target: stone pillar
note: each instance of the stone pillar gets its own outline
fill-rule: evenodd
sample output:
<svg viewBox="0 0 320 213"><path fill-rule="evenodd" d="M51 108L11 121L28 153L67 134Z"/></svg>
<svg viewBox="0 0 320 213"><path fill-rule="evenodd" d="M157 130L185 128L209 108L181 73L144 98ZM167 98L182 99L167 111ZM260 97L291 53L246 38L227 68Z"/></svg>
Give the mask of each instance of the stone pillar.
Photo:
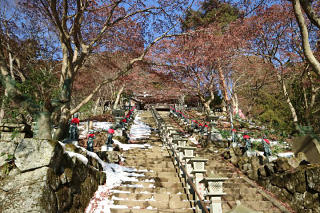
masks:
<svg viewBox="0 0 320 213"><path fill-rule="evenodd" d="M199 200L203 200L204 198L205 187L204 183L200 182L204 179L204 175L206 172L205 167L205 163L209 160L205 159L198 158L194 158L190 160L190 162L192 165L192 173L194 176L194 183L196 187L196 190L199 192L200 196L199 198L195 192L194 197L194 199L197 203L196 208L196 212L201 212L201 210L199 207Z"/></svg>
<svg viewBox="0 0 320 213"><path fill-rule="evenodd" d="M204 179L205 184L206 182L208 193L204 196L207 197L208 197L210 201L210 213L222 213L221 197L226 194L223 191L223 182L227 180L228 178L221 177L211 174L210 176Z"/></svg>

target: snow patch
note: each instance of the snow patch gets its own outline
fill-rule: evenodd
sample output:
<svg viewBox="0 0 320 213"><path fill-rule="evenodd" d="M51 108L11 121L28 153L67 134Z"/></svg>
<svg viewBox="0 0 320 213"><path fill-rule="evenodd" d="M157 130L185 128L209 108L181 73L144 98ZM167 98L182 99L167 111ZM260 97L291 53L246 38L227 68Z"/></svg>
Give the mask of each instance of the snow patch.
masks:
<svg viewBox="0 0 320 213"><path fill-rule="evenodd" d="M86 165L87 165L88 161L88 159L84 156L78 153L68 151L64 151L72 158L73 157L75 157L81 161Z"/></svg>
<svg viewBox="0 0 320 213"><path fill-rule="evenodd" d="M123 144L117 140L115 139L113 139L115 145L116 143L121 149L126 150L137 148L143 148L141 149L150 148L153 147L149 144Z"/></svg>
<svg viewBox="0 0 320 213"><path fill-rule="evenodd" d="M151 132L151 128L147 125L142 122L140 117L138 113L137 116L135 118L134 123L131 127L129 136L130 140L135 140L147 138L150 136Z"/></svg>
<svg viewBox="0 0 320 213"><path fill-rule="evenodd" d="M283 157L287 158L294 157L294 153L292 152L285 152L283 153L278 153L277 156L279 157Z"/></svg>

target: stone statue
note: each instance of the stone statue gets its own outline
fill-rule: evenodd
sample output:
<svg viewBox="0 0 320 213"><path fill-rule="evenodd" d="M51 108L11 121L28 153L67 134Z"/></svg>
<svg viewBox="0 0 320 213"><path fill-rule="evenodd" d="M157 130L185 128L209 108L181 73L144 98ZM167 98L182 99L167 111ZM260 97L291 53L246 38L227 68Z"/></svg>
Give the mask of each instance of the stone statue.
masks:
<svg viewBox="0 0 320 213"><path fill-rule="evenodd" d="M70 122L70 126L69 129L70 139L73 140L78 140L79 138L78 130L78 126L80 121L78 118L78 114L76 113L75 112L74 117Z"/></svg>
<svg viewBox="0 0 320 213"><path fill-rule="evenodd" d="M94 151L93 149L94 141L95 137L94 132L95 131L91 130L89 132L87 144L87 150L92 152Z"/></svg>
<svg viewBox="0 0 320 213"><path fill-rule="evenodd" d="M252 145L250 139L250 137L246 132L243 136L243 138L245 142L245 151L250 151L251 153L251 149Z"/></svg>
<svg viewBox="0 0 320 213"><path fill-rule="evenodd" d="M110 128L108 131L108 135L106 143L107 148L108 147L112 147L112 144L115 142L111 139L113 138L114 130L115 129Z"/></svg>
<svg viewBox="0 0 320 213"><path fill-rule="evenodd" d="M264 156L268 157L271 156L272 152L271 154L270 141L265 137L267 136L263 136L262 142L264 149Z"/></svg>

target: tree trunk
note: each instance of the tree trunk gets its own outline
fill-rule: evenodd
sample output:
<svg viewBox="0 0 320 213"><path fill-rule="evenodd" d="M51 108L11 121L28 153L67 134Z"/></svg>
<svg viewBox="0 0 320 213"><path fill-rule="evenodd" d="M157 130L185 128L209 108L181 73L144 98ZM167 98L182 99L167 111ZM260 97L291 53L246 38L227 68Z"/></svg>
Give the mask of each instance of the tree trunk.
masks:
<svg viewBox="0 0 320 213"><path fill-rule="evenodd" d="M218 68L218 73L220 81L220 84L224 98L227 105L231 103L230 102L228 95L227 86L225 80L225 76L224 76L222 68L219 65Z"/></svg>
<svg viewBox="0 0 320 213"><path fill-rule="evenodd" d="M113 106L113 109L117 109L120 98L125 86L126 85L122 85L117 94L115 102Z"/></svg>
<svg viewBox="0 0 320 213"><path fill-rule="evenodd" d="M309 35L306 23L302 12L301 5L299 0L292 0L293 10L294 8L294 13L298 23L302 40L303 51L306 58L310 64L317 75L320 76L320 64L319 62L314 55L311 49L309 41Z"/></svg>
<svg viewBox="0 0 320 213"><path fill-rule="evenodd" d="M277 75L278 81L279 81L282 88L282 91L286 99L286 101L289 107L292 117L294 124L296 129L298 130L298 119L295 108L294 107L292 103L288 93L287 90L285 83L281 75L277 71Z"/></svg>
<svg viewBox="0 0 320 213"><path fill-rule="evenodd" d="M239 104L237 94L238 93L234 92L232 98L232 103L235 110L235 114L239 114Z"/></svg>
<svg viewBox="0 0 320 213"><path fill-rule="evenodd" d="M43 139L52 139L51 130L51 124L50 117L50 113L46 112L42 112L37 115L36 120L38 128L39 128L38 131L36 138Z"/></svg>
<svg viewBox="0 0 320 213"><path fill-rule="evenodd" d="M99 103L101 99L100 96L99 96L95 103L93 113L95 115L97 115L97 110Z"/></svg>
<svg viewBox="0 0 320 213"><path fill-rule="evenodd" d="M205 111L206 115L210 115L211 109L210 110L210 105L211 101L206 101L208 102L204 102L203 104Z"/></svg>
<svg viewBox="0 0 320 213"><path fill-rule="evenodd" d="M5 110L5 103L8 96L7 90L5 87L4 91L4 95L3 98L1 102L3 103L1 103L0 116L0 123L2 123L4 118Z"/></svg>

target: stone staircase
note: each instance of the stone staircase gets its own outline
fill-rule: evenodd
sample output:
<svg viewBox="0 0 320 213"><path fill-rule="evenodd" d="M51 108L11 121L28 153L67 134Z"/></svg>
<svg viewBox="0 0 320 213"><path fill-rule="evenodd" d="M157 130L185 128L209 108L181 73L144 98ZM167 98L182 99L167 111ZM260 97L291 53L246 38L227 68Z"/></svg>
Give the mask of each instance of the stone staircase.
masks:
<svg viewBox="0 0 320 213"><path fill-rule="evenodd" d="M222 197L222 206L223 212L229 211L235 206L238 199L241 203L245 206L256 211L267 213L273 213L284 212L274 205L275 200L271 201L260 193L262 189L258 187L254 187L245 180L242 174L237 172L236 168L235 168L221 157L221 152L213 153L211 150L215 149L212 147L210 148L198 148L195 153L200 157L208 159L208 162L206 167L208 172L212 172L222 177L228 177L228 180L223 184L223 188L226 195Z"/></svg>
<svg viewBox="0 0 320 213"><path fill-rule="evenodd" d="M111 213L143 213L147 212L158 213L173 212L180 213L192 213L194 212L178 176L175 168L168 152L165 148L162 147L162 143L159 138L154 132L149 139L141 141L138 143L148 142L152 147L148 149L133 149L126 151L124 155L125 159L125 166L135 168L134 174L138 173L139 175L135 181L125 182L115 189L112 197L114 204L111 209ZM151 113L149 112L144 116L151 118ZM152 125L149 119L147 123Z"/></svg>
<svg viewBox="0 0 320 213"><path fill-rule="evenodd" d="M203 148L197 148L195 152L196 156L200 158L208 159L206 166L207 174L213 173L221 177L226 177L229 179L223 183L223 191L227 194L222 197L222 212L226 212L237 206L237 202L240 201L241 204L249 208L258 212L270 213L287 212L283 207L279 201L270 196L265 196L266 193L260 191L264 191L254 183L246 181L247 179L243 174L239 173L235 167L228 162L222 158L223 149L219 149L215 147L211 144L209 147ZM182 129L178 125L173 119L168 117L168 113L164 112L159 112L164 121L175 125L177 129Z"/></svg>

